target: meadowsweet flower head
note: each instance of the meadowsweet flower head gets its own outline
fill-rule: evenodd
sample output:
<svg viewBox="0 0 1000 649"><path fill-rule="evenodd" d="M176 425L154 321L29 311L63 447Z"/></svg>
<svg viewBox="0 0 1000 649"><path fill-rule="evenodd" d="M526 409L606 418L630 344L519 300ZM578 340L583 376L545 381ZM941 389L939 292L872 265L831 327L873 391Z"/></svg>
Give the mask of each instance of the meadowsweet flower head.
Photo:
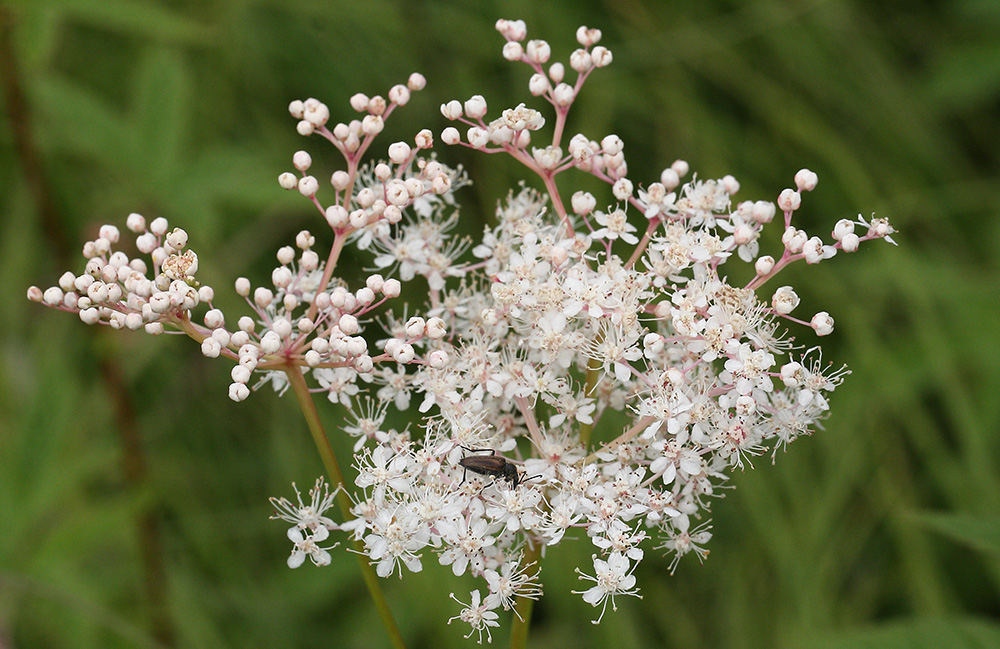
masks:
<svg viewBox="0 0 1000 649"><path fill-rule="evenodd" d="M474 589L458 616L482 642L517 598L541 596L535 559L542 547L575 537L588 540L595 550L591 572L576 571L594 585L577 593L604 614L617 595L639 596L634 571L649 544L672 555L671 568L685 555L708 556L710 504L732 472L812 431L829 411L829 397L847 372L824 366L818 347L801 353L784 326L808 336L832 334L835 320L827 311L796 318L802 288L765 286L791 262L819 263L896 232L884 218L838 220L828 241L792 224L818 184L818 174L804 168L772 199L738 199L741 184L732 176L699 178L682 159L659 171L631 169L623 140L615 133L566 134L567 115L592 73L614 61L598 30L581 26L577 48L561 63L546 41L528 39L523 21L499 20L503 58L526 68L533 104L510 107L479 95L443 102L440 144L513 157L546 188L541 192L522 183L498 202L495 222L475 242L459 234L458 191L470 181L462 168L447 166L431 129L421 129L412 139L372 147L391 115L426 84L416 73L381 96L356 93L345 100L357 118L336 123L337 110L314 98L290 102L299 135L324 139L344 162L328 179L315 176L313 155L297 151L277 184L300 193L334 241L327 250L309 230L280 246L266 282L235 278L233 289L246 303L242 314L226 314L214 305L215 291L198 280L199 260L185 231L132 213L125 222L139 256L124 253L119 228L105 225L84 247L84 272L67 272L50 288L30 287L27 298L94 323L155 334L178 330L198 342L205 356L230 362L230 398L241 402L263 386L304 399L315 393L348 410L340 429L354 438L354 485L316 483L307 502L272 499L278 518L290 524L291 567L332 562L330 532L346 532L381 577L420 571L428 554L457 575L481 579L487 596ZM336 276L340 253L350 244L368 258L366 276L352 284ZM350 493L350 513L339 523L325 515L341 488ZM781 244L763 254L761 234L780 214ZM742 286L729 281L726 263L748 264L753 278ZM605 184L604 191L574 191L574 173ZM386 424L393 410L417 417L400 431ZM365 162L368 151L384 152L385 159ZM486 449L476 467L464 458Z"/></svg>

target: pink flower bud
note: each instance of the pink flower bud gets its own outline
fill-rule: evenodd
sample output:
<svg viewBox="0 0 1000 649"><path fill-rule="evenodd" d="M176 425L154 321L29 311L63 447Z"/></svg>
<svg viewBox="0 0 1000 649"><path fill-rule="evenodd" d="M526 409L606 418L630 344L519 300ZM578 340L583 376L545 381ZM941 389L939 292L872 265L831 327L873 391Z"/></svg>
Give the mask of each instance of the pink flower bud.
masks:
<svg viewBox="0 0 1000 649"><path fill-rule="evenodd" d="M268 289L264 287L258 287L254 292L254 301L257 306L261 308L267 308L273 300L273 293Z"/></svg>
<svg viewBox="0 0 1000 649"><path fill-rule="evenodd" d="M784 315L791 313L797 307L800 302L800 298L794 291L791 286L784 286L777 289L773 295L772 300L772 306L777 313Z"/></svg>
<svg viewBox="0 0 1000 649"><path fill-rule="evenodd" d="M413 73L408 77L407 86L411 91L421 91L426 85L426 79L421 73Z"/></svg>
<svg viewBox="0 0 1000 649"><path fill-rule="evenodd" d="M633 184L626 178L621 178L615 182L612 188L613 195L620 201L624 201L631 197L633 190Z"/></svg>
<svg viewBox="0 0 1000 649"><path fill-rule="evenodd" d="M790 189L785 189L780 194L777 203L779 208L786 213L797 210L801 204L801 195L797 191Z"/></svg>
<svg viewBox="0 0 1000 649"><path fill-rule="evenodd" d="M358 333L361 329L357 319L355 316L349 314L345 314L340 317L338 324L339 327L343 333L350 336Z"/></svg>
<svg viewBox="0 0 1000 649"><path fill-rule="evenodd" d="M450 360L447 354L444 350L435 350L428 355L428 361L431 366L436 369L440 369L447 366Z"/></svg>
<svg viewBox="0 0 1000 649"><path fill-rule="evenodd" d="M549 90L551 86L549 80L543 74L537 73L530 76L528 87L530 93L534 96L540 96Z"/></svg>
<svg viewBox="0 0 1000 649"><path fill-rule="evenodd" d="M312 163L311 155L308 152L300 150L293 154L293 166L298 170L302 172L308 170Z"/></svg>
<svg viewBox="0 0 1000 649"><path fill-rule="evenodd" d="M393 298L399 296L401 291L401 284L396 278L391 278L386 280L382 287L382 292L386 297Z"/></svg>
<svg viewBox="0 0 1000 649"><path fill-rule="evenodd" d="M406 324L405 329L408 337L413 338L419 338L424 335L426 323L424 319L418 316L414 316L409 319Z"/></svg>
<svg viewBox="0 0 1000 649"><path fill-rule="evenodd" d="M462 117L462 106L460 102L456 100L453 100L449 102L441 105L441 112L444 117L449 120L454 120Z"/></svg>
<svg viewBox="0 0 1000 649"><path fill-rule="evenodd" d="M298 189L301 194L306 197L309 198L313 197L317 193L319 186L317 179L311 176L305 176L298 181Z"/></svg>
<svg viewBox="0 0 1000 649"><path fill-rule="evenodd" d="M509 61L519 61L524 55L524 50L520 43L515 41L509 41L503 46L502 53L503 58Z"/></svg>
<svg viewBox="0 0 1000 649"><path fill-rule="evenodd" d="M796 186L800 192L813 190L816 186L818 182L818 177L816 173L804 168L799 170L795 175L794 179Z"/></svg>
<svg viewBox="0 0 1000 649"><path fill-rule="evenodd" d="M433 133L428 129L421 129L414 138L417 148L422 149L428 149L433 147Z"/></svg>
<svg viewBox="0 0 1000 649"><path fill-rule="evenodd" d="M590 53L582 49L577 49L570 55L570 67L575 71L579 73L583 73L589 70L593 67L593 61Z"/></svg>
<svg viewBox="0 0 1000 649"><path fill-rule="evenodd" d="M766 255L757 259L755 263L755 269L758 275L765 276L769 274L773 270L775 263L774 258L768 255Z"/></svg>
<svg viewBox="0 0 1000 649"><path fill-rule="evenodd" d="M479 95L474 95L464 103L464 110L467 117L473 120L480 120L487 112L487 103L483 96Z"/></svg>
<svg viewBox="0 0 1000 649"><path fill-rule="evenodd" d="M281 338L274 330L268 331L261 337L260 348L264 354L272 354L277 352L281 347Z"/></svg>
<svg viewBox="0 0 1000 649"><path fill-rule="evenodd" d="M411 362L415 357L415 352L412 345L404 344L393 354L393 358L399 363L403 364Z"/></svg>
<svg viewBox="0 0 1000 649"><path fill-rule="evenodd" d="M601 39L602 33L600 29L591 29L581 25L576 32L576 38L578 43L585 47L589 47L597 43Z"/></svg>
<svg viewBox="0 0 1000 649"><path fill-rule="evenodd" d="M612 52L603 46L597 46L591 51L591 55L594 67L600 68L605 67L611 64L613 59Z"/></svg>
<svg viewBox="0 0 1000 649"><path fill-rule="evenodd" d="M825 336L831 334L834 328L834 319L826 312L819 312L812 317L810 324L818 336Z"/></svg>
<svg viewBox="0 0 1000 649"><path fill-rule="evenodd" d="M397 142L390 145L388 151L389 159L396 164L402 164L409 158L411 151L409 145L404 142Z"/></svg>
<svg viewBox="0 0 1000 649"><path fill-rule="evenodd" d="M728 195L733 195L739 192L740 185L736 178L731 175L726 175L720 181L723 188Z"/></svg>
<svg viewBox="0 0 1000 649"><path fill-rule="evenodd" d="M394 104L402 106L407 104L410 98L410 91L405 85L397 84L390 89L388 95L389 101Z"/></svg>
<svg viewBox="0 0 1000 649"><path fill-rule="evenodd" d="M217 341L212 338L206 338L202 341L201 348L202 353L205 357L212 358L216 358L220 355L221 347ZM234 367L239 367L238 365Z"/></svg>
<svg viewBox="0 0 1000 649"><path fill-rule="evenodd" d="M448 333L443 319L437 317L433 317L428 319L426 325L426 332L428 337L435 340L443 338Z"/></svg>

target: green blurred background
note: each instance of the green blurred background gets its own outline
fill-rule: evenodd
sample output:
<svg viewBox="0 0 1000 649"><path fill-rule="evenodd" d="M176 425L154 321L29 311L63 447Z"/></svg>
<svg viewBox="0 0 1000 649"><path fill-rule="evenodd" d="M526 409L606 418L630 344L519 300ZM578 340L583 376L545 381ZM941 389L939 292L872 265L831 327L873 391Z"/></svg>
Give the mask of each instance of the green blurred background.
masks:
<svg viewBox="0 0 1000 649"><path fill-rule="evenodd" d="M600 27L615 64L593 74L572 116L568 133L619 134L626 143L631 178L647 184L678 157L706 178L732 173L742 182L741 199L774 199L801 166L819 173L818 189L805 196L798 226L825 235L839 218L874 212L893 221L900 246L869 245L858 254L786 273L804 299L802 313L829 310L839 327L824 343L826 359L854 370L836 394L827 429L733 479L735 488L714 506L712 554L703 566L688 556L672 577L656 551L637 571L644 599L623 598L599 627L589 624L596 611L568 590L581 587L571 567L590 564L588 541L565 542L548 554L530 643L539 647L1000 647L1000 275L997 264L1000 221L1000 4L994 0L885 2L802 0L659 2L636 0L282 2L271 0L136 2L129 0L8 0L2 7L3 118L0 125L0 347L0 648L122 647L375 647L387 644L351 558L341 547L331 568L287 570L284 525L268 521L268 495L290 495L290 481L308 486L322 469L293 400L265 391L238 405L226 398L230 366L204 358L188 339L99 330L24 300L27 285L52 286L64 269L83 270L79 247L103 222L121 225L131 210L186 228L201 259L200 279L214 286L228 314L240 312L230 282L240 274L265 282L277 249L303 228L323 230L307 203L275 182L298 148L310 149L327 175L337 160L317 139L300 139L285 108L291 99L315 96L329 103L335 120L354 116L346 102L352 93L382 94L413 71L424 72L429 86L392 117L375 153L425 127L441 132L440 102L482 93L494 110L528 100L526 67L503 63L493 22L500 17L526 19L530 37L549 39L556 59L567 59L578 24ZM382 582L411 647L467 647L449 591L466 598L472 581L457 580L428 553L423 573ZM464 227L476 233L520 171L506 160L444 149L445 160L464 163L477 184L464 191ZM332 430L343 413L327 404L321 412ZM493 643L507 643L506 619Z"/></svg>

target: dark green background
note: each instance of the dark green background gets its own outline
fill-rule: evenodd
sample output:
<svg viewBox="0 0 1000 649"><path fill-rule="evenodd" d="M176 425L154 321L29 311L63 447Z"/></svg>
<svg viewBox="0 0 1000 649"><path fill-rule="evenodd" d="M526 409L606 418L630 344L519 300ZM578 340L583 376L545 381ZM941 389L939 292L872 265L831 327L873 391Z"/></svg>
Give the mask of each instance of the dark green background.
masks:
<svg viewBox="0 0 1000 649"><path fill-rule="evenodd" d="M817 171L821 180L797 217L808 232L827 235L836 219L875 212L896 224L898 248L883 244L785 275L803 297L802 314L827 309L838 321L824 358L854 371L835 395L826 431L796 443L772 465L761 457L714 508L712 554L703 566L689 556L673 576L654 551L637 571L644 599L623 598L599 627L589 624L596 611L568 590L582 587L571 567L590 564L587 540L566 542L549 553L530 643L539 647L1000 647L1000 372L998 232L1000 221L1000 3L991 0L890 2L766 0L762 2L543 1L300 1L134 2L130 0L27 0L3 3L3 108L0 153L0 646L13 648L176 647L376 647L386 640L361 586L354 559L338 548L333 567L287 570L284 525L268 521L268 495L289 495L291 480L307 487L322 470L293 400L262 391L241 405L226 399L229 365L204 358L189 340L94 329L23 299L28 284L52 285L65 268L82 269L81 245L103 222L122 224L131 210L187 228L207 282L230 314L240 313L230 283L239 274L266 282L276 251L305 226L326 236L306 201L276 185L298 147L311 150L324 177L337 160L317 139L300 139L285 108L291 99L317 96L329 104L335 120L353 117L347 101L353 92L384 93L414 70L425 73L429 87L392 117L374 152L425 127L441 133L440 102L481 92L495 110L527 100L527 68L502 62L496 18L524 18L531 36L550 40L556 59L567 59L578 24L601 27L615 64L591 76L568 130L624 138L632 179L647 184L678 157L706 178L732 173L742 182L741 199L774 199L801 166ZM411 647L467 647L449 591L466 598L473 582L456 579L428 553L423 574L383 582ZM477 232L519 171L509 161L445 149L446 160L464 162L477 184L464 192L463 226ZM343 413L329 405L321 412L332 430ZM764 249L774 251L778 231L770 231ZM494 644L507 643L506 619Z"/></svg>

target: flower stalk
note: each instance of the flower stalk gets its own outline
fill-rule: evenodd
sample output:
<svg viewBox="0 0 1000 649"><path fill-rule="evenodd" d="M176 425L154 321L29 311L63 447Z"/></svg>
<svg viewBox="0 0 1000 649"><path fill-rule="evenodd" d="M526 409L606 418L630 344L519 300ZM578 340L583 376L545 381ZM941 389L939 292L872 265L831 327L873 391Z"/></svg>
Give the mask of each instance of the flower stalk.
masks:
<svg viewBox="0 0 1000 649"><path fill-rule="evenodd" d="M298 403L331 483L338 486L347 484L329 440L323 428L319 414L300 367L292 364L284 368L290 385ZM382 590L374 570L365 557L364 545L354 540L357 560L367 589L394 649L405 649L406 645ZM346 520L350 515L351 503L346 491L342 488L337 488L336 497L340 513Z"/></svg>

